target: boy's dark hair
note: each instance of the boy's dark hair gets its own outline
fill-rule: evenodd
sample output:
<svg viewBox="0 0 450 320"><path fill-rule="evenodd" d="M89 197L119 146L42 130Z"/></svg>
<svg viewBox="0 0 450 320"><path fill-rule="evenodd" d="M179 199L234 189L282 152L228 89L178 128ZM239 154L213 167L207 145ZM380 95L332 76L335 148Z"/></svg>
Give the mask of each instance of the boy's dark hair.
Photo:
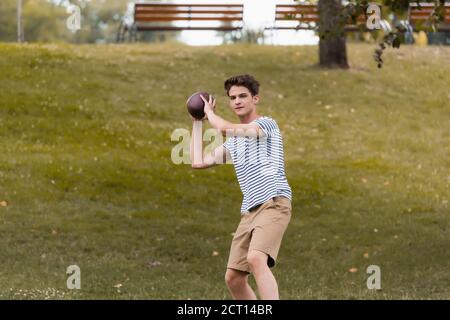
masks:
<svg viewBox="0 0 450 320"><path fill-rule="evenodd" d="M259 88L260 84L259 83L253 76L246 74L243 75L240 75L234 76L226 80L224 84L224 87L226 91L227 95L229 95L229 90L230 90L232 86L242 86L247 88L250 92L253 97L259 93Z"/></svg>

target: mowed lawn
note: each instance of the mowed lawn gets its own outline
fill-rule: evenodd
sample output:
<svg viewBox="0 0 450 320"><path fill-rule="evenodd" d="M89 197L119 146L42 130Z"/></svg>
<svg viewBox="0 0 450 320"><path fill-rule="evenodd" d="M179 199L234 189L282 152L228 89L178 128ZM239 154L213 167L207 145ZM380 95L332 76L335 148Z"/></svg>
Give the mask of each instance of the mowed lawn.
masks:
<svg viewBox="0 0 450 320"><path fill-rule="evenodd" d="M251 73L262 83L259 113L277 119L284 138L287 178L293 190L293 217L284 239L275 273L278 280L282 299L450 299L450 47L402 47L398 50L387 49L384 69L377 69L372 57L374 45L349 45L350 71L317 69L317 47L283 47L236 45L213 47L190 47L179 45L116 45L94 46L0 44L0 299L231 299L223 280L230 242L240 217L241 195L232 165L221 165L212 169L195 171L187 164L173 164L171 150L183 141L170 138L177 128L191 131L191 121L185 109L185 101L194 91L207 90L217 97L217 114L235 122L223 88L223 81L234 74ZM68 290L66 268L77 264L81 270L81 290ZM369 290L366 284L369 265L378 265L381 271L381 290Z"/></svg>

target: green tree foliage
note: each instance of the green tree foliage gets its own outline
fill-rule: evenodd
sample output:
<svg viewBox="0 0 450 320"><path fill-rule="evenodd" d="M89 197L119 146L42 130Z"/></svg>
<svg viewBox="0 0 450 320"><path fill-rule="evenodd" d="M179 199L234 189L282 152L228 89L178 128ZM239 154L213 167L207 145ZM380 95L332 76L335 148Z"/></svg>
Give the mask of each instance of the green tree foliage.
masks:
<svg viewBox="0 0 450 320"><path fill-rule="evenodd" d="M17 28L16 17L16 0L2 0L0 3L0 41L16 41Z"/></svg>
<svg viewBox="0 0 450 320"><path fill-rule="evenodd" d="M25 31L25 41L30 42L59 42L82 43L108 43L116 41L117 33L123 17L127 10L128 1L120 0L93 0L89 1L83 0L23 0L23 19ZM0 0L0 41L17 41L17 0ZM81 29L75 32L71 32L66 26L66 22L71 14L66 11L70 4L79 6L81 10ZM173 41L180 32L143 32L139 34L139 41Z"/></svg>
<svg viewBox="0 0 450 320"><path fill-rule="evenodd" d="M63 41L67 39L69 35L68 31L65 27L65 20L67 16L64 8L51 3L45 0L30 0L24 1L23 8L23 18L25 41L30 42L48 42Z"/></svg>
<svg viewBox="0 0 450 320"><path fill-rule="evenodd" d="M119 0L92 0L88 2L81 0L74 0L70 1L66 0L23 0L23 18L25 34L25 41L30 42L67 42L80 43L113 42L115 39L118 27L122 16L126 11L127 1ZM0 41L16 41L17 26L16 15L17 0L0 0ZM67 18L71 15L65 10L69 4L78 5L81 9L81 29L73 34L66 26Z"/></svg>

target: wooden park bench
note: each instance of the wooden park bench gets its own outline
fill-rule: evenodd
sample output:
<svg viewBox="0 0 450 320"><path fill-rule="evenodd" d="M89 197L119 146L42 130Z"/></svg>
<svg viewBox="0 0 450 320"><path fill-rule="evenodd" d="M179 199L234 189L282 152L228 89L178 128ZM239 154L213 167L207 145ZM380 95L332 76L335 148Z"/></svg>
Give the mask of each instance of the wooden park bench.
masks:
<svg viewBox="0 0 450 320"><path fill-rule="evenodd" d="M275 8L275 18L273 26L266 27L266 29L273 30L316 30L319 23L319 13L317 4L308 4L277 4ZM355 25L350 23L345 26L345 31L356 31L360 29ZM357 23L366 23L366 16L363 14L357 18Z"/></svg>
<svg viewBox="0 0 450 320"><path fill-rule="evenodd" d="M317 4L277 4L276 8L274 26L266 28L269 29L280 29L311 30L317 28L319 21L319 14ZM413 28L416 29L426 25L427 22L434 11L435 3L419 3L420 7L417 3L411 3L409 8L408 19ZM450 2L446 2L444 12L444 21L437 26L437 31L450 31ZM358 30L356 25L349 24L344 28L348 31L354 31ZM358 23L365 23L366 19L365 15L362 15L357 18ZM285 25L281 25L284 21Z"/></svg>
<svg viewBox="0 0 450 320"><path fill-rule="evenodd" d="M136 39L136 33L142 31L172 31L195 30L235 31L240 31L243 27L243 18L244 4L228 4L222 3L206 4L166 3L168 4L147 2L143 3L134 3L133 21L130 25L124 24L118 34L118 42L124 41L126 32L130 32L130 39Z"/></svg>
<svg viewBox="0 0 450 320"><path fill-rule="evenodd" d="M435 7L434 3L419 3L419 5L416 3L410 3L408 15L408 19L412 27L416 30L427 27L427 24L434 11ZM444 9L444 21L437 25L437 31L450 31L450 2L446 2Z"/></svg>

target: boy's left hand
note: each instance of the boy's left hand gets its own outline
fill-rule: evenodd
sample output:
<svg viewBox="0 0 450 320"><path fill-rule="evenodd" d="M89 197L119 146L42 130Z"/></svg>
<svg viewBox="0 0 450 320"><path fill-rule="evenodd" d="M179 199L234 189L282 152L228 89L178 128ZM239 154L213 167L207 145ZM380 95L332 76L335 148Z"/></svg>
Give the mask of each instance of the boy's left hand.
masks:
<svg viewBox="0 0 450 320"><path fill-rule="evenodd" d="M211 94L209 97L209 101L207 101L201 94L200 96L204 102L205 103L204 108L205 118L203 119L207 119L207 115L211 112L214 113L215 108L216 104L216 100L214 99L213 98Z"/></svg>

